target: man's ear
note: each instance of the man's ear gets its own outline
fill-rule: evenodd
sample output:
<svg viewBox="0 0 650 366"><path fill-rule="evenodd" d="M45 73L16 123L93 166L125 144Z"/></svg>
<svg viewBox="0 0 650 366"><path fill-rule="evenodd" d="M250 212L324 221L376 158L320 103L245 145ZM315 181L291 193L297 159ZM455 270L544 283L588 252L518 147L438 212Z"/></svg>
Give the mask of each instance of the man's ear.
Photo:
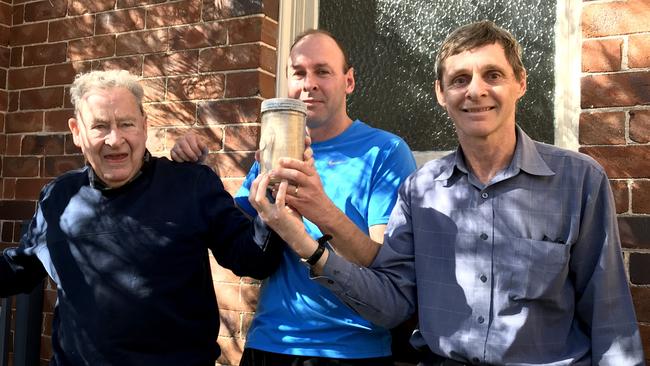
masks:
<svg viewBox="0 0 650 366"><path fill-rule="evenodd" d="M519 82L518 80L520 90L518 99L519 99L524 96L525 93L527 89L527 74L525 69L521 72L521 76Z"/></svg>
<svg viewBox="0 0 650 366"><path fill-rule="evenodd" d="M346 79L346 88L345 90L347 95L351 94L354 90L355 86L354 72L354 68L350 67L346 73L345 75Z"/></svg>
<svg viewBox="0 0 650 366"><path fill-rule="evenodd" d="M441 85L440 80L436 80L435 83L435 91L437 100L439 105L445 109L446 109L446 102L443 90Z"/></svg>
<svg viewBox="0 0 650 366"><path fill-rule="evenodd" d="M69 118L68 123L69 128L72 133L73 138L73 142L77 147L81 147L80 136L79 137L80 132L80 128L79 123L77 119L73 117L74 118Z"/></svg>

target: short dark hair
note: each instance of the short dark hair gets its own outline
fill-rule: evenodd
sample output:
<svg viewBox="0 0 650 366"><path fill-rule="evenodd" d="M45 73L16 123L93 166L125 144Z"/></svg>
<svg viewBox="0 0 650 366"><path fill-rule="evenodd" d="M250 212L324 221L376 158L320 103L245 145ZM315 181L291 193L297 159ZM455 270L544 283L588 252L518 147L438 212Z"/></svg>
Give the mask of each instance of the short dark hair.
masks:
<svg viewBox="0 0 650 366"><path fill-rule="evenodd" d="M326 30L320 29L307 29L296 36L292 44L291 44L289 52L291 53L293 49L300 41L309 36L314 35L323 35L328 37L332 39L336 44L340 50L343 56L344 65L343 71L346 72L352 67L347 50L340 41L330 32Z"/></svg>
<svg viewBox="0 0 650 366"><path fill-rule="evenodd" d="M524 75L525 69L521 60L522 50L520 45L511 33L488 20L484 20L459 27L449 34L441 46L435 63L437 79L442 85L443 68L443 64L446 59L454 55L483 46L497 43L503 47L506 58L513 69L516 78L519 82Z"/></svg>

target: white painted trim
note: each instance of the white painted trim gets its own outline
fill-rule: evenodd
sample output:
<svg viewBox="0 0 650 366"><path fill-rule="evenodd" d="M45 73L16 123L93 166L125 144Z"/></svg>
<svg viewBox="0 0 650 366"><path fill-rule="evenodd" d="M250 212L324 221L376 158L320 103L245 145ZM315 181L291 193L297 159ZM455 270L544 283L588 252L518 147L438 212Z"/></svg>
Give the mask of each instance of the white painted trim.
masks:
<svg viewBox="0 0 650 366"><path fill-rule="evenodd" d="M286 73L289 54L289 48L295 36L307 29L318 27L318 10L319 0L280 0L279 9L277 55L276 82L276 97L287 97L287 80Z"/></svg>
<svg viewBox="0 0 650 366"><path fill-rule="evenodd" d="M580 88L582 45L580 22L582 0L558 0L556 8L555 46L555 79L554 106L555 116L554 127L555 145L561 147L573 150L577 150L579 146L578 136L579 132L580 102Z"/></svg>

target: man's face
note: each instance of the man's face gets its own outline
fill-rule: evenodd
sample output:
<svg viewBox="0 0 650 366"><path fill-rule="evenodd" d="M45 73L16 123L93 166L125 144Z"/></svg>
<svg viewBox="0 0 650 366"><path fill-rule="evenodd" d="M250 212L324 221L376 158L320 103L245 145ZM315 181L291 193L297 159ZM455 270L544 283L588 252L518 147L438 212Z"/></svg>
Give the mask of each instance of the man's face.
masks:
<svg viewBox="0 0 650 366"><path fill-rule="evenodd" d="M118 187L126 183L136 175L142 166L147 135L146 126L146 118L142 113L135 97L131 92L124 88L94 89L82 96L78 117L69 119L69 127L72 132L75 145L80 147L85 157L99 178L108 186L113 188Z"/></svg>
<svg viewBox="0 0 650 366"><path fill-rule="evenodd" d="M497 43L483 46L451 56L444 61L443 66L442 84L436 80L436 94L439 103L446 111L455 124L458 136L461 141L468 139L479 139L497 141L514 133L516 102L523 96L526 90L526 75L521 75L520 80L515 77L512 67L507 60L502 46Z"/></svg>
<svg viewBox="0 0 650 366"><path fill-rule="evenodd" d="M351 68L344 72L344 56L334 40L324 34L313 34L307 36L297 43L291 51L288 70L288 91L289 97L301 100L306 103L308 109L307 116L307 123L310 128L317 128L338 117L342 118L346 116L346 96L352 92L354 88L353 70Z"/></svg>

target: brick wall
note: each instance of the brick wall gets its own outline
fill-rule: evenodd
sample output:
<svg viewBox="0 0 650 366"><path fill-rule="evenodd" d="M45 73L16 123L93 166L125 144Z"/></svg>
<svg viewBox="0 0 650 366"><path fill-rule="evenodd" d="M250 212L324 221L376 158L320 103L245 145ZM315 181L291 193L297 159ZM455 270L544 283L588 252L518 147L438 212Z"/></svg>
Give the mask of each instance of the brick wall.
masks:
<svg viewBox="0 0 650 366"><path fill-rule="evenodd" d="M237 0L225 1L191 0L172 1L158 0L0 0L0 141L1 169L0 198L1 248L17 243L21 221L32 217L40 188L52 178L83 164L83 158L73 143L66 123L72 113L68 91L75 73L101 69L124 68L144 78L146 111L149 117L148 147L154 155L167 155L176 137L190 129L199 132L210 146L209 161L215 166L229 191L235 192L253 160L259 134L258 113L261 101L275 94L275 53L279 0ZM219 342L223 351L219 363L237 364L255 304L259 282L237 277L213 263L213 273L222 319ZM57 298L51 282L46 291L44 309L45 315L41 354L44 365L51 354L50 343L52 308Z"/></svg>
<svg viewBox="0 0 650 366"><path fill-rule="evenodd" d="M650 21L650 3L646 0L628 0L624 1L587 1L583 2L582 24L583 46L582 54L581 103L582 112L579 123L579 134L580 150L597 159L606 168L614 192L619 220L619 226L635 304L642 334L647 362L650 362L650 270L650 177Z"/></svg>
<svg viewBox="0 0 650 366"><path fill-rule="evenodd" d="M148 147L155 155L166 155L175 137L189 129L199 132L211 147L210 162L217 169L231 192L237 189L252 160L259 133L258 112L261 99L274 96L275 51L279 0L233 0L229 1L189 0L176 1L154 0L0 0L0 249L17 242L21 221L32 217L38 192L43 184L64 171L82 165L83 159L71 141L66 122L72 113L68 98L68 88L75 73L97 69L126 68L145 78L146 106L150 124ZM647 353L650 357L650 270L650 200L650 28L650 4L645 0L609 1L583 1L582 27L583 37L583 72L581 86L580 149L600 161L607 169L615 195L622 239L636 307ZM237 277L213 263L213 274L221 311L220 344L224 353L218 362L225 364L237 364L254 308L259 284L249 279ZM50 356L51 310L57 296L50 282L45 299L45 315L41 356L44 361Z"/></svg>

